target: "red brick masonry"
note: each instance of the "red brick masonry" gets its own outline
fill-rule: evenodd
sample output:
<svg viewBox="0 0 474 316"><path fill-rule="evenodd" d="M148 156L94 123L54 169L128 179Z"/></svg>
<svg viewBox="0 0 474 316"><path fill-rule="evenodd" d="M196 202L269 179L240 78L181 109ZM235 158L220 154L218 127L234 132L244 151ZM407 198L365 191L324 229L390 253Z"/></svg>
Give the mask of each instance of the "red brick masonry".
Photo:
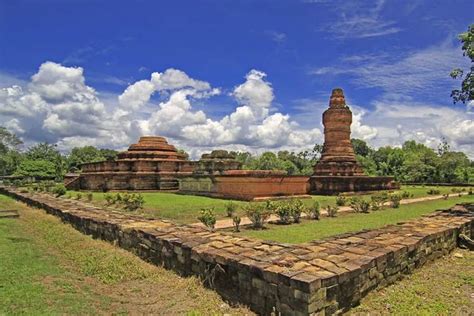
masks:
<svg viewBox="0 0 474 316"><path fill-rule="evenodd" d="M56 198L41 194L32 195L9 189L0 188L0 192L56 215L82 232L114 243L135 253L143 259L176 271L182 275L197 275L227 299L249 305L252 310L262 314L269 314L274 310L286 315L331 314L347 310L373 289L391 284L425 263L446 254L456 247L458 234L463 233L471 237L474 233L474 205L459 206L449 211L439 211L413 221L388 226L374 230L336 236L332 238L295 245L261 241L227 233L209 232L201 228L175 224L166 221L146 219L138 216L108 211L82 202Z"/></svg>
<svg viewBox="0 0 474 316"><path fill-rule="evenodd" d="M251 201L252 200L259 200L267 198L286 197L309 197L307 194L309 190L309 177L303 176L287 176L285 172L262 170L228 170L219 175L212 175L202 176L196 175L189 177L183 177L180 179L179 188L180 193L200 195L214 197L234 199Z"/></svg>

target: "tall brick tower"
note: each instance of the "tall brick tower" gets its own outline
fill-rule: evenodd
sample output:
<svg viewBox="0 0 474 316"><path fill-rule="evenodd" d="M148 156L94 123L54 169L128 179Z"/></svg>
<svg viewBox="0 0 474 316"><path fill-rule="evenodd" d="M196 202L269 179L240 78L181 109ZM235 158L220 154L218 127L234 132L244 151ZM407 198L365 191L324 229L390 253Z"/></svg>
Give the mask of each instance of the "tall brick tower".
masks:
<svg viewBox="0 0 474 316"><path fill-rule="evenodd" d="M320 161L314 166L314 175L321 176L360 176L364 175L364 171L358 163L355 155L350 136L351 133L352 113L348 106L346 105L343 90L339 88L333 89L328 108L323 114L324 136L325 137L322 155Z"/></svg>
<svg viewBox="0 0 474 316"><path fill-rule="evenodd" d="M320 159L314 167L314 172L309 181L310 185L310 193L317 194L331 195L346 192L389 190L399 188L399 184L394 181L393 177L370 177L365 175L363 170L357 161L351 141L351 133L352 113L345 101L343 90L339 88L333 90L330 98L329 107L323 114L324 135L325 137L323 151Z"/></svg>

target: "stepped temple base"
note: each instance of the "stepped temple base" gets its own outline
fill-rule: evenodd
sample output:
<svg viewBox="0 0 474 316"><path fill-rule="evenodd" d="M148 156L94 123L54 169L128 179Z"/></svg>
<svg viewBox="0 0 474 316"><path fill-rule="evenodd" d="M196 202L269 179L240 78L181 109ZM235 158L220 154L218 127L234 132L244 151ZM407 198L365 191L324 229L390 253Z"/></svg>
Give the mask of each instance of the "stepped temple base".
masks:
<svg viewBox="0 0 474 316"><path fill-rule="evenodd" d="M310 194L331 195L335 195L344 192L362 192L384 190L394 190L400 188L400 184L395 181L393 177L350 176L311 176L309 181L310 183Z"/></svg>
<svg viewBox="0 0 474 316"><path fill-rule="evenodd" d="M206 196L220 198L243 200L247 201L294 197L300 198L311 197L308 195L309 184L307 176L287 176L285 172L244 170L229 170L220 175L195 175L188 177L181 177L179 181L180 185L179 189L179 193Z"/></svg>

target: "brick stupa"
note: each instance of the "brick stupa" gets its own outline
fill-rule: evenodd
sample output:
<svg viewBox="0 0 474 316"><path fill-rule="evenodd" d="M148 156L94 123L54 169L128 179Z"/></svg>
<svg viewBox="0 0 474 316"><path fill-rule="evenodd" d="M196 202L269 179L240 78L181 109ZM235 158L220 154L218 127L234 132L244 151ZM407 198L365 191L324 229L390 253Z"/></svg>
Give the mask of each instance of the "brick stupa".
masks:
<svg viewBox="0 0 474 316"><path fill-rule="evenodd" d="M351 133L352 113L350 109L346 104L343 89L337 88L333 90L330 98L329 107L323 114L324 135L325 139L321 158L315 166L313 175L310 179L310 191L314 194L336 194L342 192L350 192L384 190L398 188L399 186L392 177L369 177L365 175L363 169L357 161L356 156L351 141Z"/></svg>
<svg viewBox="0 0 474 316"><path fill-rule="evenodd" d="M329 107L323 114L324 136L324 145L320 160L314 167L314 175L321 176L364 176L364 171L357 161L351 141L350 134L351 134L352 112L346 104L342 88L337 88L333 90L330 98Z"/></svg>
<svg viewBox="0 0 474 316"><path fill-rule="evenodd" d="M185 154L178 153L176 148L172 145L168 144L167 140L163 137L157 136L142 136L137 143L129 146L128 151L122 152L118 154L117 159L118 161L123 160L142 160L165 161L182 161L186 158Z"/></svg>
<svg viewBox="0 0 474 316"><path fill-rule="evenodd" d="M194 171L195 163L187 160L184 154L179 153L175 147L167 142L165 138L157 136L144 136L139 139L138 143L131 145L127 151L119 153L116 160L88 163L81 165L82 172L78 178L68 183L67 187L71 189L102 190L102 191L115 190L177 190L179 186L178 181L178 176L189 175Z"/></svg>

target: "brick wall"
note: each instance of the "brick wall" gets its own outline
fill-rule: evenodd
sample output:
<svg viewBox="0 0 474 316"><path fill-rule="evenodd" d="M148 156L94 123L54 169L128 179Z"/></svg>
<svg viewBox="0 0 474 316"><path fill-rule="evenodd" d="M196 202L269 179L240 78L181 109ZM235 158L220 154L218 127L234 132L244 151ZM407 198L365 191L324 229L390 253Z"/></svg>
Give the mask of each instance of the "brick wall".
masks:
<svg viewBox="0 0 474 316"><path fill-rule="evenodd" d="M145 260L172 269L183 276L197 275L228 300L245 304L258 313L268 314L275 310L285 315L331 314L347 310L373 289L391 284L427 262L440 257L455 248L458 235L464 233L472 237L474 233L474 205L459 206L449 211L439 211L412 221L373 230L341 235L308 243L293 245L262 241L225 233L210 232L198 227L174 224L168 221L147 219L138 216L108 211L82 202L56 198L43 194L32 195L9 189L0 188L0 192L59 217L83 233L111 242L138 255Z"/></svg>

